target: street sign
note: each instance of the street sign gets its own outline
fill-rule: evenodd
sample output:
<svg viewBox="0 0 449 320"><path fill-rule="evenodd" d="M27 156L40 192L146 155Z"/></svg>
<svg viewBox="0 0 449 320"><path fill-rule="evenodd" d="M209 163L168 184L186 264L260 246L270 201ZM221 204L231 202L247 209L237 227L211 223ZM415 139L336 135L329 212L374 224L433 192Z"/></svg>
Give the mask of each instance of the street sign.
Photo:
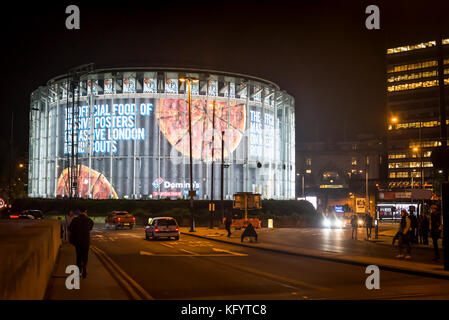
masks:
<svg viewBox="0 0 449 320"><path fill-rule="evenodd" d="M260 209L262 208L261 195L259 194L254 194L250 192L239 192L241 193L234 194L234 198L233 207L235 209L245 210ZM246 200L246 207L245 204L245 198Z"/></svg>
<svg viewBox="0 0 449 320"><path fill-rule="evenodd" d="M6 201L2 198L0 198L0 210L4 209L6 206Z"/></svg>
<svg viewBox="0 0 449 320"><path fill-rule="evenodd" d="M356 198L356 213L365 213L365 199L363 198Z"/></svg>
<svg viewBox="0 0 449 320"><path fill-rule="evenodd" d="M188 196L191 197L196 197L196 190L191 190L193 191L189 191Z"/></svg>

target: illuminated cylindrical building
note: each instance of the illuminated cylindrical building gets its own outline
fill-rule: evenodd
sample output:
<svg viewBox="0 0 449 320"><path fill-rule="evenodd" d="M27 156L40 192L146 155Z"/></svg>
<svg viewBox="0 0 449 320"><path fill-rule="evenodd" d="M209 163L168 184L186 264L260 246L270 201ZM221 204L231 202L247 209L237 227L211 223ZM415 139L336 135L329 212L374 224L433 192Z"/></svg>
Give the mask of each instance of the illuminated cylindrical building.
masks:
<svg viewBox="0 0 449 320"><path fill-rule="evenodd" d="M259 193L265 198L282 199L294 199L295 183L295 113L294 98L270 81L244 75L207 70L164 68L134 68L130 69L101 69L81 75L72 89L69 75L64 75L53 79L32 93L30 112L29 197L50 198L69 195L70 175L68 168L73 155L77 157L77 192L79 197L99 199L116 198L136 199L187 198L190 182L189 119L186 83L179 79L190 77L199 80L191 83L193 186L199 199L210 199L212 182L215 200L220 198L222 139L224 139L224 199L231 199L234 193L243 191ZM211 182L212 149L214 149L214 174Z"/></svg>

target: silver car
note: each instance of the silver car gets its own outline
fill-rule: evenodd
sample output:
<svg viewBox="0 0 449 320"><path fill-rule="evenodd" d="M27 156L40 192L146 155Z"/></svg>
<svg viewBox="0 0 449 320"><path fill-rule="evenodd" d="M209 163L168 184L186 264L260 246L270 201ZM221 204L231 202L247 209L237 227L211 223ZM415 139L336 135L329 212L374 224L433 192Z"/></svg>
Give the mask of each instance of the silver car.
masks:
<svg viewBox="0 0 449 320"><path fill-rule="evenodd" d="M180 235L179 226L177 222L174 218L170 217L157 217L155 218L151 218L148 223L145 227L145 237L148 241L151 237L151 239L156 240L164 237L169 238L173 237L175 240L179 240Z"/></svg>

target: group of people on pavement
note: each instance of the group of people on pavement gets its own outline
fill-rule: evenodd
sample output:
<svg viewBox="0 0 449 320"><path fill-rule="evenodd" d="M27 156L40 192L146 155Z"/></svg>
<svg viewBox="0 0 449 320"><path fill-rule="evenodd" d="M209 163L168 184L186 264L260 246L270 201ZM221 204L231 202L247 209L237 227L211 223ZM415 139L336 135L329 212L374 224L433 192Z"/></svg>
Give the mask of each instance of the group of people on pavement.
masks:
<svg viewBox="0 0 449 320"><path fill-rule="evenodd" d="M372 216L368 213L364 216L364 222L366 229L366 238L364 239L368 240L371 239L372 229L374 225L374 220ZM357 235L359 224L359 220L358 215L354 213L351 218L352 238L353 240L357 240Z"/></svg>
<svg viewBox="0 0 449 320"><path fill-rule="evenodd" d="M93 221L88 217L86 209L78 209L74 211L71 209L65 218L64 227L64 239L70 243L75 246L76 256L76 264L78 267L83 279L87 277L87 269L88 255L90 243L90 232L93 227Z"/></svg>
<svg viewBox="0 0 449 320"><path fill-rule="evenodd" d="M427 214L421 214L418 219L413 213L409 213L404 209L401 210L401 219L398 230L392 241L393 247L396 241L398 241L399 254L395 258L404 258L408 260L411 259L411 244L423 244L427 245L429 236L432 238L434 250L434 257L433 261L439 261L440 257L438 244L438 240L441 236L442 228L442 218L440 209L438 205L434 204L430 206L430 216ZM366 229L366 240L371 239L371 233L373 226L374 218L367 213L364 218L364 222ZM352 238L353 240L357 240L357 236L359 225L359 218L356 213L351 216Z"/></svg>
<svg viewBox="0 0 449 320"><path fill-rule="evenodd" d="M399 254L395 257L400 258L411 259L411 244L413 243L428 244L428 238L429 232L433 242L434 252L433 261L439 261L440 257L438 241L441 236L442 228L442 219L441 212L438 205L434 204L430 206L430 219L427 214L421 214L418 219L414 214L410 214L404 209L401 210L401 219L398 232L396 234L393 240L393 246L396 239L399 239ZM405 255L403 254L405 248Z"/></svg>

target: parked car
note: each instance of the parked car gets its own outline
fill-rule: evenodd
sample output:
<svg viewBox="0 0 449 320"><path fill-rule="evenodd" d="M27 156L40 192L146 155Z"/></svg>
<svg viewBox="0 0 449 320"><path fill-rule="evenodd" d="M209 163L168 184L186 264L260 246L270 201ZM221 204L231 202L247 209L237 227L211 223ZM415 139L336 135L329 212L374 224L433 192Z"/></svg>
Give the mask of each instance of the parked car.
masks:
<svg viewBox="0 0 449 320"><path fill-rule="evenodd" d="M33 215L29 214L20 213L16 214L12 213L9 216L9 218L14 220L19 219L34 220L36 219Z"/></svg>
<svg viewBox="0 0 449 320"><path fill-rule="evenodd" d="M177 222L174 218L170 217L157 217L149 220L149 223L145 227L145 239L149 240L150 238L156 240L164 237L169 238L173 237L175 240L179 240L180 236L179 226Z"/></svg>
<svg viewBox="0 0 449 320"><path fill-rule="evenodd" d="M114 211L106 217L105 222L105 228L107 229L112 228L116 230L120 228L127 228L131 229L134 227L135 221L135 217L131 214L125 211Z"/></svg>
<svg viewBox="0 0 449 320"><path fill-rule="evenodd" d="M21 215L31 215L36 219L43 219L43 212L41 210L31 209L30 210L26 210L22 211Z"/></svg>

